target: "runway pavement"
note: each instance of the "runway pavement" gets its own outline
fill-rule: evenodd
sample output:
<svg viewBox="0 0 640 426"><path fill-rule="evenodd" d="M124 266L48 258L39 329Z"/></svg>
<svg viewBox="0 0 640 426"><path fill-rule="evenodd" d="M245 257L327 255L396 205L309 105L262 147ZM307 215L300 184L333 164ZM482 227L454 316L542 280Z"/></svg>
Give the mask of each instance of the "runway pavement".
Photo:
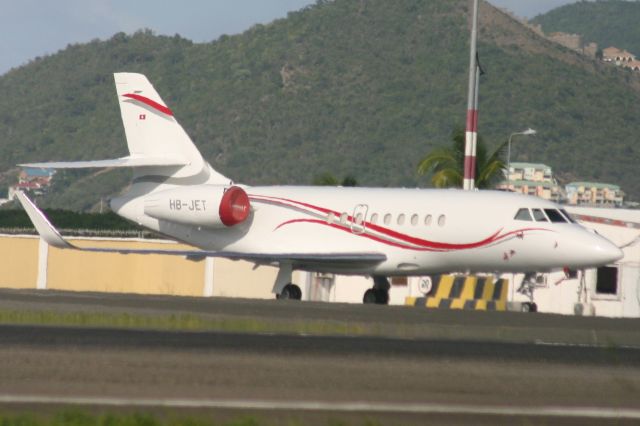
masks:
<svg viewBox="0 0 640 426"><path fill-rule="evenodd" d="M428 311L401 307L341 305L245 300L156 297L1 290L0 308L73 312L80 310L162 314L184 312L233 317L237 316L281 320L306 319L377 324L381 332L374 336L356 335L312 336L281 334L232 333L215 331L196 332L17 325L0 325L0 406L7 408L76 404L109 407L126 405L181 410L211 410L216 413L254 413L276 421L301 418L304 424L327 424L327 419L340 418L357 425L370 418L385 424L423 424L427 422L469 424L521 423L572 424L634 424L640 421L640 349L638 338L640 321L566 317L516 313ZM422 336L415 329L427 330Z"/></svg>

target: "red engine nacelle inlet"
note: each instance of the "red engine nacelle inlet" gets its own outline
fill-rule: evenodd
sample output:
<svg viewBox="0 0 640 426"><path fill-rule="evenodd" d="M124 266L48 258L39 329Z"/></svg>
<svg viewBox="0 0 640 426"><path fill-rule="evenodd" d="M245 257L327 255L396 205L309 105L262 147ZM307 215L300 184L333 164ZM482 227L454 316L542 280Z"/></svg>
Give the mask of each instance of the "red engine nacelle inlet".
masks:
<svg viewBox="0 0 640 426"><path fill-rule="evenodd" d="M225 226L233 226L243 222L247 219L250 213L250 201L248 196L242 188L236 186L232 186L225 191L219 206L219 213L220 219Z"/></svg>
<svg viewBox="0 0 640 426"><path fill-rule="evenodd" d="M171 189L150 194L144 199L144 213L149 216L160 220L200 227L215 228L231 227L246 221L250 213L250 204L249 197L243 189L234 185L226 189L220 185L198 185Z"/></svg>

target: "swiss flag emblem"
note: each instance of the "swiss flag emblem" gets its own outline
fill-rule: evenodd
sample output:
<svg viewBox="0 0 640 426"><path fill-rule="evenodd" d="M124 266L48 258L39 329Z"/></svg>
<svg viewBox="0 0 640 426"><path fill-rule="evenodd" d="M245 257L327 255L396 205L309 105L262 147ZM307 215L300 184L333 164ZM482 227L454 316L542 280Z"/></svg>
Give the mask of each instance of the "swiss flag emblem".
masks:
<svg viewBox="0 0 640 426"><path fill-rule="evenodd" d="M140 114L139 116L139 120L145 120L146 118L146 114Z"/></svg>

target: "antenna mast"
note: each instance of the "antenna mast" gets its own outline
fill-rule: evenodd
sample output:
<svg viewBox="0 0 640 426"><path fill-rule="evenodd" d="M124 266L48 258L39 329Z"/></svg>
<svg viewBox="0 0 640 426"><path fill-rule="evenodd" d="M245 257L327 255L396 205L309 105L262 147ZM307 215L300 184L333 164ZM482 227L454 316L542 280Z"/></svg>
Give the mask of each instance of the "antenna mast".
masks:
<svg viewBox="0 0 640 426"><path fill-rule="evenodd" d="M477 129L478 123L478 97L479 75L479 69L477 61L477 34L478 6L479 0L473 0L473 13L470 50L469 85L468 92L468 102L466 126L465 141L464 175L463 188L466 190L473 190L475 186L476 158Z"/></svg>

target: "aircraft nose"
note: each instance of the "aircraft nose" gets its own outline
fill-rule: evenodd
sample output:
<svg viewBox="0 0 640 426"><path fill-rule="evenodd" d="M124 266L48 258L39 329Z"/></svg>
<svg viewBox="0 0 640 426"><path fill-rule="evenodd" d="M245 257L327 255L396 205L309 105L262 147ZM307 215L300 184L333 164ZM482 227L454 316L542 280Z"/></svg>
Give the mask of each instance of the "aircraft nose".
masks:
<svg viewBox="0 0 640 426"><path fill-rule="evenodd" d="M604 265L612 263L624 257L624 254L622 250L607 239L597 234L593 234L591 243L589 246L589 260L594 266L599 265Z"/></svg>
<svg viewBox="0 0 640 426"><path fill-rule="evenodd" d="M605 243L598 247L601 251L602 256L603 260L606 260L606 263L612 263L623 258L624 254L622 250L609 241L605 239Z"/></svg>
<svg viewBox="0 0 640 426"><path fill-rule="evenodd" d="M590 230L574 228L573 232L566 234L567 238L557 246L565 249L556 255L562 255L564 266L573 269L589 268L602 266L616 262L624 256L622 250L610 241L595 232Z"/></svg>

